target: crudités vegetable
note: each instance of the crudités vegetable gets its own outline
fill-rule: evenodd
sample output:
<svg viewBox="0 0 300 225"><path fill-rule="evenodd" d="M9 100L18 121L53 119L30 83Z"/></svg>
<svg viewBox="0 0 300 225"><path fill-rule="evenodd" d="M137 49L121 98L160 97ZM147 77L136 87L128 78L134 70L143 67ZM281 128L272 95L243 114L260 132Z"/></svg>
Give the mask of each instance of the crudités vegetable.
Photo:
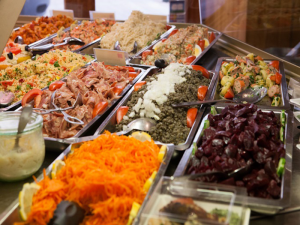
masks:
<svg viewBox="0 0 300 225"><path fill-rule="evenodd" d="M223 184L239 186L247 188L248 194L250 196L265 198L280 198L281 186L280 171L285 170L282 167L283 162L279 162L281 158L285 158L285 152L284 144L280 139L280 134L281 124L280 119L276 117L273 111L267 112L263 112L258 109L256 105L244 104L246 105L231 105L226 107L217 115L208 114L209 127L203 130L203 134L200 139L198 149L189 163L187 172L188 174L201 173L212 171L221 171L228 172L255 162L252 169L246 174L237 177L224 180L216 175L200 177L196 179L207 182L218 182Z"/></svg>

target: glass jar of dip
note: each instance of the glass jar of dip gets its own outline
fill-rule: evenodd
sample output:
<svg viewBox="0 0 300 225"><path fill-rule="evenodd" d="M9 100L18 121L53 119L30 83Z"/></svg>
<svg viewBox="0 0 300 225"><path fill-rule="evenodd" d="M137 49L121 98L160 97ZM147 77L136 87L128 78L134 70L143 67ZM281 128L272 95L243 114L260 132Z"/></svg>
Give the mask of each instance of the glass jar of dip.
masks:
<svg viewBox="0 0 300 225"><path fill-rule="evenodd" d="M35 113L32 114L31 119L26 126L24 130L20 135L19 144L19 148L16 149L14 148L16 139L18 126L21 112L2 112L0 115L0 180L9 181L14 181L24 179L34 174L41 166L43 162L45 155L45 145L42 132L43 119L42 116Z"/></svg>

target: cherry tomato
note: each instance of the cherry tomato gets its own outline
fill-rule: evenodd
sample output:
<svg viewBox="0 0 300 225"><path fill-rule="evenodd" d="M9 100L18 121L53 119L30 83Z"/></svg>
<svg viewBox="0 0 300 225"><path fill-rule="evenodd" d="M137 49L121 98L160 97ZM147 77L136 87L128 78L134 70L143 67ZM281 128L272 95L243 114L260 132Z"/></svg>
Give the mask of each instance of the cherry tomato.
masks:
<svg viewBox="0 0 300 225"><path fill-rule="evenodd" d="M142 59L145 60L146 60L148 55L152 55L153 53L153 51L151 50L147 50L143 52L142 55Z"/></svg>
<svg viewBox="0 0 300 225"><path fill-rule="evenodd" d="M205 98L208 88L207 86L199 86L197 96L200 101L203 101Z"/></svg>
<svg viewBox="0 0 300 225"><path fill-rule="evenodd" d="M174 29L170 34L169 37L170 37L178 32L178 29Z"/></svg>
<svg viewBox="0 0 300 225"><path fill-rule="evenodd" d="M12 85L14 81L15 80L8 80L4 81L1 81L1 85L5 88L8 86Z"/></svg>
<svg viewBox="0 0 300 225"><path fill-rule="evenodd" d="M197 44L199 45L202 51L204 50L205 46L205 40L199 40Z"/></svg>
<svg viewBox="0 0 300 225"><path fill-rule="evenodd" d="M60 81L56 81L52 83L51 83L49 87L50 92L51 91L54 91L62 87L65 83L66 82Z"/></svg>
<svg viewBox="0 0 300 225"><path fill-rule="evenodd" d="M116 120L118 125L122 120L123 118L127 113L129 109L129 107L127 106L121 106L117 111L116 116Z"/></svg>
<svg viewBox="0 0 300 225"><path fill-rule="evenodd" d="M187 64L191 64L196 58L196 56L189 56L188 58L187 56L185 63Z"/></svg>
<svg viewBox="0 0 300 225"><path fill-rule="evenodd" d="M113 87L113 91L116 95L120 95L122 92L124 88L123 86L115 86Z"/></svg>
<svg viewBox="0 0 300 225"><path fill-rule="evenodd" d="M198 109L196 108L190 108L187 112L187 127L190 128L192 127L196 118Z"/></svg>
<svg viewBox="0 0 300 225"><path fill-rule="evenodd" d="M144 85L146 84L146 81L139 81L141 82L137 82L134 86L134 90L137 91Z"/></svg>
<svg viewBox="0 0 300 225"><path fill-rule="evenodd" d="M234 94L231 88L230 87L224 96L226 99L232 99L234 96Z"/></svg>
<svg viewBox="0 0 300 225"><path fill-rule="evenodd" d="M42 95L43 92L39 89L33 89L31 90L24 95L22 99L22 106L24 106L29 102L33 100L36 96L41 95Z"/></svg>
<svg viewBox="0 0 300 225"><path fill-rule="evenodd" d="M11 47L11 48L6 49L6 52L10 52L16 55L22 52L23 51L19 48L15 47Z"/></svg>
<svg viewBox="0 0 300 225"><path fill-rule="evenodd" d="M50 64L54 64L57 60L53 58L53 60L52 58L49 62Z"/></svg>
<svg viewBox="0 0 300 225"><path fill-rule="evenodd" d="M279 70L279 61L273 61L269 63L271 64L270 65L274 67L275 69Z"/></svg>
<svg viewBox="0 0 300 225"><path fill-rule="evenodd" d="M139 75L138 74L137 72L129 72L129 77L134 79L135 78Z"/></svg>
<svg viewBox="0 0 300 225"><path fill-rule="evenodd" d="M212 33L209 35L209 43L213 43L211 42L214 41L215 37L215 33L214 32L210 32Z"/></svg>
<svg viewBox="0 0 300 225"><path fill-rule="evenodd" d="M1 63L3 61L7 58L5 56L1 55L0 60Z"/></svg>
<svg viewBox="0 0 300 225"><path fill-rule="evenodd" d="M207 71L204 67L197 65L192 65L193 69L194 70L201 71L203 76L209 79L210 79L210 75L208 71L208 69Z"/></svg>
<svg viewBox="0 0 300 225"><path fill-rule="evenodd" d="M108 102L102 101L104 102L98 102L100 103L96 104L93 110L93 115L92 115L94 119L99 113L100 113L108 106Z"/></svg>
<svg viewBox="0 0 300 225"><path fill-rule="evenodd" d="M277 72L276 75L276 79L275 80L276 84L280 84L281 83L282 75L281 74Z"/></svg>

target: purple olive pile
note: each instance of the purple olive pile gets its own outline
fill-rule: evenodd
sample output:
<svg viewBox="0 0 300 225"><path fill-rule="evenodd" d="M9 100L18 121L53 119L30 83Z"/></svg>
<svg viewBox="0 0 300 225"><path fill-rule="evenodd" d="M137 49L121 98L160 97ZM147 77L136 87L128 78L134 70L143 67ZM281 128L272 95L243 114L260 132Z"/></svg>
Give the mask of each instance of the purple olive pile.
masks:
<svg viewBox="0 0 300 225"><path fill-rule="evenodd" d="M236 169L256 162L252 168L248 173L236 178L221 179L216 175L205 176L197 178L197 180L208 182L216 182L224 184L233 185L247 188L248 195L263 198L279 198L281 190L281 179L278 175L277 169L280 159L285 157L285 150L283 142L280 139L280 130L281 126L280 119L275 116L274 112L263 112L254 105L247 104L245 105L226 106L219 115L208 114L209 126L204 131L195 154L191 159L189 164L187 173L190 174L204 173L212 171L232 171Z"/></svg>

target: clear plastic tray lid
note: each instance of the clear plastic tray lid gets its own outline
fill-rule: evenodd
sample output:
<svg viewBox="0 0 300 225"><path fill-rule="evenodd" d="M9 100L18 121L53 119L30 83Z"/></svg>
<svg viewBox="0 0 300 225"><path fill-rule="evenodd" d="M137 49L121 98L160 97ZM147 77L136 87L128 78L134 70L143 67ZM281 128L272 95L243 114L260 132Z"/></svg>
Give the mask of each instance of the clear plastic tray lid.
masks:
<svg viewBox="0 0 300 225"><path fill-rule="evenodd" d="M137 218L134 224L149 225L204 225L208 224L225 225L246 225L249 223L250 213L250 209L245 208L243 204L235 205L235 200L236 196L244 193L246 189L229 188L231 187L221 185L213 186L206 184L193 181L173 181L172 178L163 177L160 181L151 195L145 206L142 210L140 218Z"/></svg>

